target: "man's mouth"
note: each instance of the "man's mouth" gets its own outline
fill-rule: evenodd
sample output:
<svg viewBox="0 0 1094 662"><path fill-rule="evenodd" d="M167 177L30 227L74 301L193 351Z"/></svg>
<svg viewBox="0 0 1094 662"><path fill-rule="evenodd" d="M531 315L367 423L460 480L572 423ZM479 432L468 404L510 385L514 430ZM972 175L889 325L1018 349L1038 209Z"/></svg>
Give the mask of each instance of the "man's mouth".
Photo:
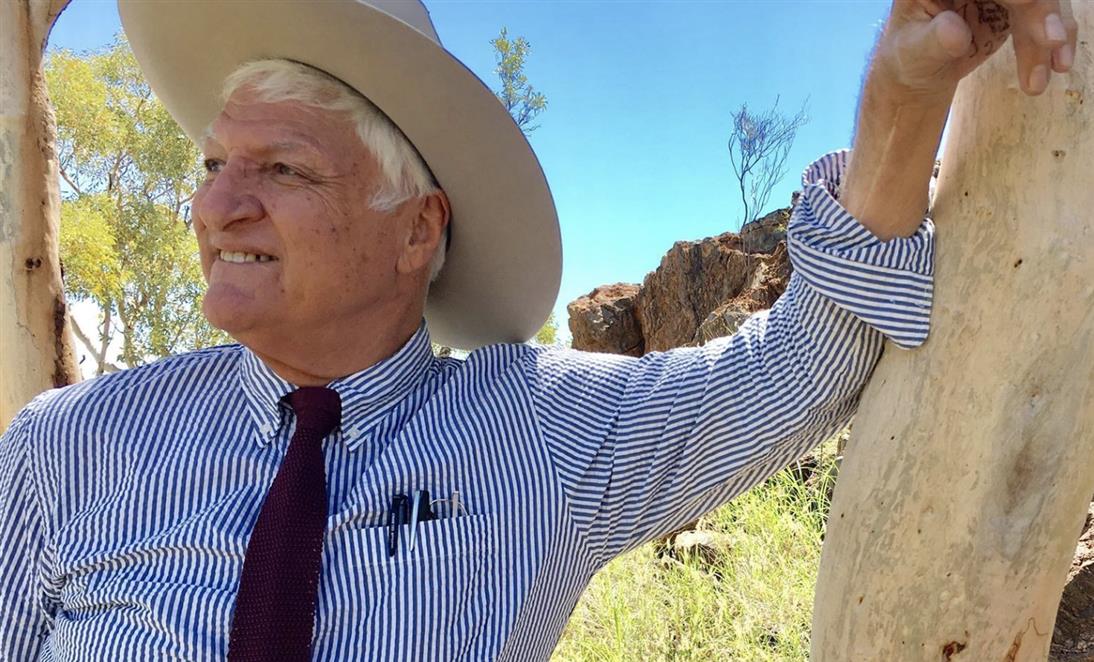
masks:
<svg viewBox="0 0 1094 662"><path fill-rule="evenodd" d="M225 251L219 251L219 259L223 261L238 264L252 262L265 262L276 261L278 258L268 255L241 252Z"/></svg>

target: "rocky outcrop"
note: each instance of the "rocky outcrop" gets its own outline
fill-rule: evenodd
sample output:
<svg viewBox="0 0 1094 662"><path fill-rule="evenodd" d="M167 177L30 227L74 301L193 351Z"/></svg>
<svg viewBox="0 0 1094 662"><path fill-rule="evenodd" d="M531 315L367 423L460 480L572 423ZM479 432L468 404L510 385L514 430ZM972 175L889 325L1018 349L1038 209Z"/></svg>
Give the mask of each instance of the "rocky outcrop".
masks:
<svg viewBox="0 0 1094 662"><path fill-rule="evenodd" d="M790 263L785 241L779 241L770 255L758 255L749 281L736 296L716 307L699 325L690 344L702 345L715 338L731 335L755 312L770 308L786 289L790 275Z"/></svg>
<svg viewBox="0 0 1094 662"><path fill-rule="evenodd" d="M569 304L569 323L575 349L637 356L649 351L661 351L680 346L702 344L714 338L732 334L750 314L770 307L783 291L789 279L790 267L785 241L789 208L772 213L744 226L740 234L729 233L696 241L679 241L666 253L657 269L647 275L642 285L620 284L601 287Z"/></svg>
<svg viewBox="0 0 1094 662"><path fill-rule="evenodd" d="M569 325L573 339L573 347L584 350L633 356L641 356L645 350L642 333L638 322L636 306L640 285L619 283L596 288L591 293L568 304Z"/></svg>
<svg viewBox="0 0 1094 662"><path fill-rule="evenodd" d="M647 276L638 299L638 317L648 351L661 351L684 345L702 344L714 338L732 334L752 313L769 308L784 291L789 279L790 265L785 240L789 209L777 211L744 226L739 234L729 233L695 242L678 242L664 257L659 268Z"/></svg>
<svg viewBox="0 0 1094 662"><path fill-rule="evenodd" d="M1087 515L1084 532L1080 538L1057 615L1050 656L1051 662L1094 662L1094 504L1092 504Z"/></svg>
<svg viewBox="0 0 1094 662"><path fill-rule="evenodd" d="M739 232L743 249L747 253L772 253L778 244L786 240L786 231L790 216L790 208L774 211L743 226Z"/></svg>
<svg viewBox="0 0 1094 662"><path fill-rule="evenodd" d="M659 267L646 276L638 297L637 312L647 351L661 351L693 343L698 327L716 307L738 295L750 281L759 259L743 252L739 235L727 233L719 236L698 241L677 242L663 258Z"/></svg>

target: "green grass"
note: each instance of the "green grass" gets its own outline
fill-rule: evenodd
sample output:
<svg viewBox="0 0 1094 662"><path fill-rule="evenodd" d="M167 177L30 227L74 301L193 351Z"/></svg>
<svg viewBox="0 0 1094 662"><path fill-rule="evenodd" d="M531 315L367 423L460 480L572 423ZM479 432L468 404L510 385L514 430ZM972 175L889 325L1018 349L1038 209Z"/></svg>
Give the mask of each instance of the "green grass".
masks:
<svg viewBox="0 0 1094 662"><path fill-rule="evenodd" d="M726 541L725 549L710 563L695 554L679 560L661 557L652 543L615 560L596 575L575 611L553 658L554 662L711 661L717 660L781 662L807 660L813 595L831 484L835 475L835 442L828 442L815 455L819 463L812 478L804 481L790 468L700 520L699 528L717 533Z"/></svg>

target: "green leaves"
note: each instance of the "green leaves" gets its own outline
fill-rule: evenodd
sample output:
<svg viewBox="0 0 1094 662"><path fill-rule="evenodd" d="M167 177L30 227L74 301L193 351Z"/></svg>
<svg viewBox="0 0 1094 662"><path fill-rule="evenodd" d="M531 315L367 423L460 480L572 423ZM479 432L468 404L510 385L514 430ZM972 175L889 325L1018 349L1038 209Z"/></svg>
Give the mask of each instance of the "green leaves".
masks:
<svg viewBox="0 0 1094 662"><path fill-rule="evenodd" d="M499 78L502 88L494 92L526 136L539 127L530 123L547 107L547 99L544 94L535 90L524 73L525 62L532 45L523 37L518 37L514 40L509 39L507 29L503 26L498 37L489 42L494 47L496 64L495 71Z"/></svg>
<svg viewBox="0 0 1094 662"><path fill-rule="evenodd" d="M164 356L227 340L225 334L210 327L199 310L204 283L195 239L189 228L189 203L201 177L200 154L151 92L123 38L104 51L96 53L51 52L46 63L46 79L57 117L59 158L63 183L61 253L66 291L72 299L93 301L100 310L101 347L86 346L99 362L99 373L106 369L105 345L119 339L121 361L129 367Z"/></svg>
<svg viewBox="0 0 1094 662"><path fill-rule="evenodd" d="M118 252L113 217L115 210L109 199L104 194L91 194L63 202L61 212L60 247L64 270L64 281L67 294L76 300L91 300L101 307L109 306L111 302L121 295L123 282L126 278Z"/></svg>
<svg viewBox="0 0 1094 662"><path fill-rule="evenodd" d="M557 343L558 325L554 312L551 312L543 327L538 331L533 340L536 344L548 346L552 346Z"/></svg>

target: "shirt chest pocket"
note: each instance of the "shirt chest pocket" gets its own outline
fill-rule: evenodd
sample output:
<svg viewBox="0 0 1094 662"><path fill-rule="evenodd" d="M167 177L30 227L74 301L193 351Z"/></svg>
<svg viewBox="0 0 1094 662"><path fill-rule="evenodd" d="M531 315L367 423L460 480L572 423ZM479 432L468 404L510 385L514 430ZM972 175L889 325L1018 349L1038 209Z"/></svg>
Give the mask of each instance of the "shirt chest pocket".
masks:
<svg viewBox="0 0 1094 662"><path fill-rule="evenodd" d="M473 515L419 522L411 549L411 526L400 526L395 553L389 554L389 527L347 528L335 533L329 542L317 621L317 659L325 659L324 650L330 645L331 660L348 645L358 659L439 660L481 659L488 656L483 647L491 645L484 635L497 603L500 572L497 550L497 515Z"/></svg>

